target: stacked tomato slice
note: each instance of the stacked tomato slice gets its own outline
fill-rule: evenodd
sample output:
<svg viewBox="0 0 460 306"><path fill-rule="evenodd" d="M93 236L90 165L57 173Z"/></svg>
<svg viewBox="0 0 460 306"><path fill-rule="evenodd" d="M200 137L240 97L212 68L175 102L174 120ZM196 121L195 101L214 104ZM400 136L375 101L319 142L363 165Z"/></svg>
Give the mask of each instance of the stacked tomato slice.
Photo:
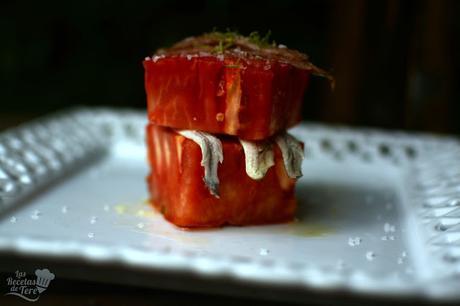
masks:
<svg viewBox="0 0 460 306"><path fill-rule="evenodd" d="M253 140L260 140L268 137L299 122L300 118L300 110L304 92L310 75L310 71L297 68L289 64L275 61L256 59L246 60L229 56L224 59L213 56L171 56L164 58L144 61L145 75L145 85L147 96L149 121L155 124L182 129L200 130L211 133L219 133L237 136L244 139Z"/></svg>
<svg viewBox="0 0 460 306"><path fill-rule="evenodd" d="M164 214L165 218L178 226L189 227L213 227L227 224L238 225L259 224L289 221L293 216L296 205L294 194L295 180L287 176L279 149L275 150L275 165L268 170L263 179L259 180L251 179L245 172L245 156L242 148L237 138L221 136L222 148L224 158L218 169L218 176L220 181L219 192L219 197L212 195L203 182L204 170L201 164L202 154L198 145L190 139L185 138L169 128L150 124L147 128L147 143L149 150L148 156L152 170L148 178L148 185L153 205Z"/></svg>
<svg viewBox="0 0 460 306"><path fill-rule="evenodd" d="M181 227L213 227L227 224L236 225L261 224L293 220L296 206L294 194L295 180L287 175L281 150L274 145L273 164L262 178L255 179L248 176L245 152L240 141L267 141L299 122L303 97L311 73L320 71L310 63L305 55L281 46L263 46L243 37L236 36L229 40L227 36L204 36L186 39L167 50L160 50L155 56L144 61L145 77L149 123L147 127L147 144L151 172L147 180L153 206L163 213L166 219ZM224 159L218 165L219 195L213 194L205 184L204 155L202 148L195 141L183 136L182 130L200 131L211 134L220 141Z"/></svg>

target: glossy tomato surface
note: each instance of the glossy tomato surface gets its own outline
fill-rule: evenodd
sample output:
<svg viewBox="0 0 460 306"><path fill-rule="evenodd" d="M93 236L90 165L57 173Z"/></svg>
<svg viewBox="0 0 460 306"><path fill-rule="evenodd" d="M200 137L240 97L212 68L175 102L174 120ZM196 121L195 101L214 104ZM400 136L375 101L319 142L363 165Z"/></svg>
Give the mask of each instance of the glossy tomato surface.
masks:
<svg viewBox="0 0 460 306"><path fill-rule="evenodd" d="M145 69L145 86L147 98L149 122L163 126L181 129L199 130L213 133L235 135L243 139L252 140L264 139L299 122L301 118L301 107L304 92L307 87L310 75L310 71L297 68L289 64L275 61L257 59L245 60L229 56L225 57L213 56L182 56L177 55L145 60L143 64Z"/></svg>
<svg viewBox="0 0 460 306"><path fill-rule="evenodd" d="M218 170L220 198L211 195L203 181L204 171L201 165L201 151L199 146L194 142L178 134L174 130L150 124L147 128L148 155L151 168L151 172L147 179L152 204L163 213L165 218L176 225L183 227L216 227L228 224L237 225L262 224L284 222L293 219L296 207L296 201L294 195L295 180L288 177L284 167L280 150L275 150L275 166L271 167L263 179L256 181L247 176L245 169L245 158L243 150L238 140L233 137L221 137L224 159Z"/></svg>

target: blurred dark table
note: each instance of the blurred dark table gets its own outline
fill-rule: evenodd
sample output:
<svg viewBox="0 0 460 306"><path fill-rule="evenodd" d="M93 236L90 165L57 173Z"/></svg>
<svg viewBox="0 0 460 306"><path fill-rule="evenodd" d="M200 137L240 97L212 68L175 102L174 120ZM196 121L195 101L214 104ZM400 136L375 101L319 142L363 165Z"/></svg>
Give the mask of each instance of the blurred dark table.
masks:
<svg viewBox="0 0 460 306"><path fill-rule="evenodd" d="M98 305L133 306L153 305L157 306L170 305L198 305L202 306L211 305L215 306L236 305L242 306L249 305L263 305L268 306L281 304L279 302L261 301L256 300L212 295L181 292L166 290L150 289L128 286L115 285L91 282L62 279L55 279L48 289L41 296L39 300L31 305L74 306L94 306ZM29 303L16 296L3 296L4 289L0 297L0 305L24 305ZM4 286L4 280L11 274L0 273L0 280ZM295 305L288 303L283 303L283 305Z"/></svg>

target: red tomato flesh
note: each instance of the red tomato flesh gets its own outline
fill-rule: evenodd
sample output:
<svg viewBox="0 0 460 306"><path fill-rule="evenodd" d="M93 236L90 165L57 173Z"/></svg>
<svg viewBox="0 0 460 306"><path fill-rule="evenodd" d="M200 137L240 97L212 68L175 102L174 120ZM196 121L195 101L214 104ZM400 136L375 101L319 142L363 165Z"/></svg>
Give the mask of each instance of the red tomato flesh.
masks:
<svg viewBox="0 0 460 306"><path fill-rule="evenodd" d="M275 145L275 165L269 169L264 178L256 181L250 178L245 172L245 157L242 146L235 137L218 136L222 143L224 159L218 170L220 198L212 196L203 181L204 170L201 164L201 151L199 146L194 142L182 136L171 129L150 124L147 127L147 134L148 156L151 168L147 181L153 206L163 213L165 218L176 225L182 227L219 227L227 224L234 225L245 225L275 223L289 221L293 219L296 207L296 201L294 195L295 180L288 177L285 170L280 150Z"/></svg>
<svg viewBox="0 0 460 306"><path fill-rule="evenodd" d="M303 96L309 81L310 71L277 61L252 59L244 60L228 56L220 59L216 56L184 56L172 55L160 58L145 60L143 64L145 69L145 84L149 121L158 125L182 129L198 130L216 134L236 135L242 139L257 140L267 138L298 123L301 118L301 107Z"/></svg>

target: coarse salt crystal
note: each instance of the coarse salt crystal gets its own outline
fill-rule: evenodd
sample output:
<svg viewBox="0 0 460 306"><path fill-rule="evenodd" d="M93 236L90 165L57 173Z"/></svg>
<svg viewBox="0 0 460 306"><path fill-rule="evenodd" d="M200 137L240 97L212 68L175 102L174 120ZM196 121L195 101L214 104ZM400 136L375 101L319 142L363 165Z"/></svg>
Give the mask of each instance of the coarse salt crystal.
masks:
<svg viewBox="0 0 460 306"><path fill-rule="evenodd" d="M359 237L350 237L348 240L348 245L353 247L356 246L360 245L362 241L363 240Z"/></svg>
<svg viewBox="0 0 460 306"><path fill-rule="evenodd" d="M366 254L366 259L369 261L373 261L375 259L376 255L374 252L370 251L369 250Z"/></svg>
<svg viewBox="0 0 460 306"><path fill-rule="evenodd" d="M388 223L385 223L384 226L384 232L387 233L391 232L395 232L395 226Z"/></svg>
<svg viewBox="0 0 460 306"><path fill-rule="evenodd" d="M261 248L259 252L260 255L265 256L269 254L269 250L264 248Z"/></svg>

